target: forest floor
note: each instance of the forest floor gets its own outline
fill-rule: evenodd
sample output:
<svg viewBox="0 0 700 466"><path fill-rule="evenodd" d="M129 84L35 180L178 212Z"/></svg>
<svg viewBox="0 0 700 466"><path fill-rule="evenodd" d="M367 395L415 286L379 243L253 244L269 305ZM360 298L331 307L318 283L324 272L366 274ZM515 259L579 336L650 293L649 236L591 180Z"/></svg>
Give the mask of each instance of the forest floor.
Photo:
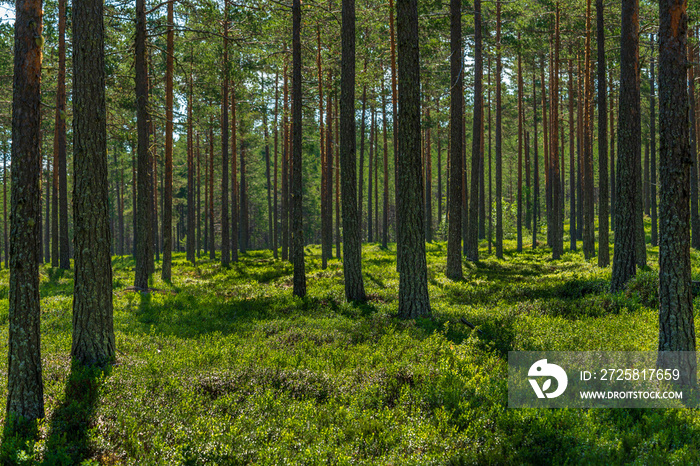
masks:
<svg viewBox="0 0 700 466"><path fill-rule="evenodd" d="M625 293L609 294L610 268L600 269L577 253L566 253L560 261L550 261L550 250L541 248L516 254L514 241L507 241L503 262L487 256L485 241L481 246L482 262L477 266L465 262L465 281L452 282L444 278L446 243L427 245L430 293L434 319L403 321L396 319L398 278L395 268L395 245L384 251L376 243L363 246L363 271L370 302L353 306L344 300L341 262L334 260L321 271L319 247L307 247L308 297L303 300L292 297L291 266L265 251L250 251L228 270L203 257L192 267L181 253L174 256L172 284L155 279L152 285L162 291L144 295L127 290L133 281L133 261L129 258L114 258L114 320L118 352L117 362L106 374L94 369L72 370L70 365L72 272L41 268L42 342L46 419L40 424L38 441L5 436L0 453L5 463L86 464L579 464L699 464L700 417L695 410L611 409L507 409L507 351L512 350L655 350L658 338L656 248L649 248L650 271L640 272ZM7 286L8 272L0 271L0 401L6 398ZM480 334L459 322L462 317L481 328ZM700 270L693 268L693 279L700 280ZM693 253L693 264L700 264L700 255Z"/></svg>

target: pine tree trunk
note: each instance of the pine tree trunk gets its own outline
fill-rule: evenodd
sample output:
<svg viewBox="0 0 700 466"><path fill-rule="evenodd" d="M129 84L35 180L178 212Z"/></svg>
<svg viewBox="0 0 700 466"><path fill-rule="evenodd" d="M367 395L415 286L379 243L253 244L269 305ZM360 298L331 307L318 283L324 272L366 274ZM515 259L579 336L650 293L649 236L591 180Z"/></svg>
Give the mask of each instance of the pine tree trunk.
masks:
<svg viewBox="0 0 700 466"><path fill-rule="evenodd" d="M431 143L431 123L430 108L426 108L427 121L425 151L425 234L427 242L432 242L433 238L433 230L432 226L433 222L432 195L432 166Z"/></svg>
<svg viewBox="0 0 700 466"><path fill-rule="evenodd" d="M211 117L209 127L209 148L208 152L209 172L209 228L208 226L209 237L208 241L210 258L212 260L216 259L215 221L214 220L215 216L214 203L214 134L213 129L214 123Z"/></svg>
<svg viewBox="0 0 700 466"><path fill-rule="evenodd" d="M163 258L161 276L163 280L167 282L171 280L172 254L172 216L173 162L173 76L174 54L174 0L169 0L167 7L167 40L166 63L166 110L165 147L165 178L163 198ZM191 255L189 246L187 256ZM224 57L228 54L225 48ZM188 234L188 246L190 241Z"/></svg>
<svg viewBox="0 0 700 466"><path fill-rule="evenodd" d="M323 88L323 77L321 55L321 40L320 25L317 25L317 54L319 114L319 143L321 163L321 194L320 198L321 204L321 232L322 254L322 269L326 269L330 251L332 246L329 240L328 230L332 227L328 222L328 214L331 207L328 204L329 197L328 192L329 186L327 177L329 160L324 142L324 137L325 131L324 127Z"/></svg>
<svg viewBox="0 0 700 466"><path fill-rule="evenodd" d="M370 110L370 130L369 145L368 168L368 191L367 214L367 242L373 242L373 218L372 214L373 200L373 166L374 148L373 143L375 135L375 126L376 120L373 106ZM361 167L360 166L362 172L362 165Z"/></svg>
<svg viewBox="0 0 700 466"><path fill-rule="evenodd" d="M660 147L660 178L659 299L659 351L693 351L680 368L685 377L681 380L681 384L696 385L695 336L692 297L690 287L691 274L689 220L689 180L691 163L688 133L688 104L685 78L686 68L686 33L687 23L686 2L678 0L662 0L660 4L659 117Z"/></svg>
<svg viewBox="0 0 700 466"><path fill-rule="evenodd" d="M274 122L274 164L273 187L273 224L274 222L272 245L274 259L278 259L278 231L279 227L278 210L278 166L279 148L278 144L279 134L279 123L278 119L279 115L279 73L276 69L275 78L275 99ZM235 213L235 205L233 202L233 198L235 191L235 187L232 187L232 209ZM231 174L234 181L235 179L235 174ZM323 137L321 137L321 145L323 145ZM235 152L235 142L232 147ZM237 231L233 227L232 232ZM235 131L232 136L235 138ZM322 121L322 112L320 117ZM235 160L235 154L232 159ZM232 239L235 234L234 232Z"/></svg>
<svg viewBox="0 0 700 466"><path fill-rule="evenodd" d="M569 181L570 197L570 251L576 251L577 247L576 239L577 235L576 214L576 173L575 154L574 103L573 66L573 61L570 57L568 61L568 88L569 100L568 104L569 122L569 173L570 177ZM572 55L572 51L570 46L568 54Z"/></svg>
<svg viewBox="0 0 700 466"><path fill-rule="evenodd" d="M401 220L397 247L402 250L398 259L403 263L399 267L399 317L411 319L430 315L430 307L427 283L427 267L425 251L424 218L422 196L423 189L422 182L420 148L420 79L418 33L418 17L417 0L397 0L398 88L399 107L398 120L398 142L399 162L397 184L398 216Z"/></svg>
<svg viewBox="0 0 700 466"><path fill-rule="evenodd" d="M230 228L231 256L231 261L238 262L239 238L239 225L238 221L239 217L238 196L237 171L237 126L235 86L231 91L231 99L230 103L231 113L231 155L231 184L230 188L231 204L231 224Z"/></svg>
<svg viewBox="0 0 700 466"><path fill-rule="evenodd" d="M40 305L39 286L40 234L38 228L41 211L41 94L40 90L42 55L40 42L34 39L42 35L42 1L18 0L15 5L14 76L13 80L11 186L11 222L12 242L10 249L9 318L7 413L32 421L44 418L42 370L40 347Z"/></svg>
<svg viewBox="0 0 700 466"><path fill-rule="evenodd" d="M361 218L358 209L356 170L355 137L355 6L354 0L342 0L342 18L341 41L342 45L341 64L341 93L340 98L342 102L340 117L340 153L342 192L343 262L345 289L345 296L348 301L362 301L366 300L361 268Z"/></svg>
<svg viewBox="0 0 700 466"><path fill-rule="evenodd" d="M110 251L111 239L109 224L108 178L105 88L103 5L101 0L74 0L72 4L72 22L74 30L85 32L74 36L73 69L73 138L75 187L74 197L75 247L75 269L73 311L73 325L71 357L83 364L105 364L111 362L115 355L115 339L113 327L112 274Z"/></svg>
<svg viewBox="0 0 700 466"><path fill-rule="evenodd" d="M330 259L333 257L333 173L334 162L333 113L332 89L333 87L333 78L332 69L328 69L328 95L326 113L326 168L325 166L327 183L326 198L326 203L327 207L326 214L326 221L327 229L325 230L327 247L327 258Z"/></svg>
<svg viewBox="0 0 700 466"><path fill-rule="evenodd" d="M474 26L475 30L474 37L475 42L474 55L474 101L472 135L471 174L470 199L467 238L465 246L467 259L476 263L479 259L478 223L480 166L483 131L483 70L481 16L481 0L474 0Z"/></svg>
<svg viewBox="0 0 700 466"><path fill-rule="evenodd" d="M387 126L386 94L384 88L384 80L382 80L382 111L383 119L382 123L383 131L383 199L382 228L382 248L387 249L388 247L388 221L389 199L389 184L388 161L388 149Z"/></svg>
<svg viewBox="0 0 700 466"><path fill-rule="evenodd" d="M268 236L267 243L268 247L272 248L273 225L272 212L273 209L272 204L272 193L271 166L269 142L269 138L267 116L267 107L265 106L262 111L263 127L263 134L265 145L265 157L266 177L266 181L268 216Z"/></svg>
<svg viewBox="0 0 700 466"><path fill-rule="evenodd" d="M195 250L199 248L199 238L195 231L197 217L195 217L195 212L199 213L198 185L197 188L197 206L195 209L195 177L193 128L193 80L192 73L193 61L191 56L190 75L188 81L187 127L187 247L187 260L194 264L196 263Z"/></svg>
<svg viewBox="0 0 700 466"><path fill-rule="evenodd" d="M289 186L289 169L288 165L289 157L289 121L288 123L289 114L288 64L285 64L283 76L283 98L284 102L283 109L283 148L281 168L282 172L281 187L282 194L281 195L281 255L282 260L289 260Z"/></svg>
<svg viewBox="0 0 700 466"><path fill-rule="evenodd" d="M521 53L519 51L518 56L517 81L518 108L518 174L517 191L516 234L517 235L516 246L517 252L522 252L523 248L523 217L523 211L522 172L523 165L522 161L523 155L523 112L522 103L523 99L522 60ZM520 34L518 34L518 41L520 41Z"/></svg>
<svg viewBox="0 0 700 466"><path fill-rule="evenodd" d="M291 144L292 148L291 159L291 240L290 254L293 264L293 291L295 296L302 297L306 296L306 281L304 255L302 188L302 72L300 31L301 27L301 0L293 0L292 11L293 28L292 55L293 62L292 83L292 137ZM247 201L243 198L244 188L244 165L242 156L241 161L241 211L247 211ZM244 215L245 239L247 247L247 214Z"/></svg>
<svg viewBox="0 0 700 466"><path fill-rule="evenodd" d="M688 78L689 121L689 138L690 156L692 161L690 171L690 182L691 236L691 247L695 249L700 249L700 214L698 200L698 164L696 137L695 115L694 66L688 66L687 74ZM688 62L692 64L693 58L693 46L687 41L687 54ZM688 28L688 39L692 39L692 28Z"/></svg>
<svg viewBox="0 0 700 466"><path fill-rule="evenodd" d="M461 205L462 195L462 136L461 132L463 115L462 102L463 76L462 69L461 0L450 0L450 17L451 25L450 46L451 50L450 61L451 65L450 110L449 187L449 200L447 217L448 225L448 236L446 276L453 280L461 280L463 276L462 271L461 245L462 231ZM397 209L400 198L397 194Z"/></svg>
<svg viewBox="0 0 700 466"><path fill-rule="evenodd" d="M552 129L551 133L550 156L551 175L550 184L551 188L552 226L552 255L553 259L559 259L563 252L563 242L562 219L563 203L560 167L560 158L558 154L559 148L559 61L560 39L560 13L559 4L557 1L555 16L554 47L554 52L551 77L552 82L551 91L552 95L551 102L551 121Z"/></svg>
<svg viewBox="0 0 700 466"><path fill-rule="evenodd" d="M336 257L341 260L341 241L342 241L340 225L341 221L340 182L340 153L339 144L335 144L335 224ZM335 107L334 113L335 125L335 141L339 141L339 106L337 92L333 98Z"/></svg>
<svg viewBox="0 0 700 466"><path fill-rule="evenodd" d="M582 160L583 188L583 251L586 259L590 259L595 256L595 240L594 197L592 139L592 121L593 117L592 110L593 95L591 45L591 0L587 0L586 21L585 55L584 64L584 92L583 105L584 109L583 129L583 156Z"/></svg>
<svg viewBox="0 0 700 466"><path fill-rule="evenodd" d="M637 240L636 225L637 198L635 190L639 187L636 183L636 164L641 142L641 127L639 107L639 83L637 76L639 54L638 47L638 0L622 0L621 66L619 100L617 183L616 221L615 240L611 289L614 293L623 289L628 280L636 274L636 244ZM687 110L687 94L683 85L684 103L678 107ZM686 142L685 149L689 149ZM688 114L683 112L685 118Z"/></svg>
<svg viewBox="0 0 700 466"><path fill-rule="evenodd" d="M135 282L134 286L138 289L147 290L150 273L149 266L149 257L152 257L152 233L151 188L149 142L148 85L146 46L146 25L145 0L137 0L136 7L135 81L136 85L137 121L138 142L137 147L137 184L136 227ZM63 191L59 187L59 192Z"/></svg>
<svg viewBox="0 0 700 466"><path fill-rule="evenodd" d="M398 113L398 95L397 76L396 53L396 37L394 25L394 0L389 0L390 38L391 73L392 99L393 149L395 190L398 183L398 133L397 129ZM395 220L395 231L397 243L400 235L401 219L398 215L400 198L395 195L395 209L397 213ZM400 249L397 245L397 262L396 266L398 272L401 263L400 256Z"/></svg>
<svg viewBox="0 0 700 466"><path fill-rule="evenodd" d="M363 86L362 104L362 108L360 126L360 146L359 163L358 167L359 169L357 194L358 200L358 214L360 229L360 241L362 241L363 210L364 188L364 154L366 125L366 86ZM353 110L353 120L354 122L355 114ZM341 92L341 100L342 98L342 90ZM353 99L353 105L354 103L354 97Z"/></svg>
<svg viewBox="0 0 700 466"><path fill-rule="evenodd" d="M615 154L615 142L616 144L614 121L614 114L615 102L613 97L614 85L612 77L612 70L610 67L609 71L610 93L610 104L609 108L610 122L610 162L609 166L610 170L610 213L611 223L610 221L611 230L615 230L616 206L616 182L615 169L616 165Z"/></svg>
<svg viewBox="0 0 700 466"><path fill-rule="evenodd" d="M650 192L651 204L650 208L651 220L651 246L658 246L658 236L657 227L658 223L657 214L657 195L656 186L657 180L656 157L656 109L655 86L655 63L653 54L650 61L650 142ZM654 44L655 42L653 35L651 37L651 43Z"/></svg>
<svg viewBox="0 0 700 466"><path fill-rule="evenodd" d="M221 109L222 110L221 127L221 135L222 139L221 143L222 165L221 190L221 261L222 267L228 267L231 259L230 248L231 244L230 240L229 209L229 176L228 167L230 154L229 153L229 117L228 113L229 107L229 87L228 34L229 25L228 10L228 1L225 0L224 4L223 45L222 81L223 81ZM268 199L269 197L269 151L266 144L268 184ZM267 134L267 127L264 123L264 130ZM267 137L265 137L265 142L267 145Z"/></svg>
<svg viewBox="0 0 700 466"><path fill-rule="evenodd" d="M536 65L533 69L533 75L532 79L533 87L533 116L534 152L533 156L534 162L533 187L534 185L533 202L533 218L532 241L532 247L533 249L537 247L537 235L539 228L540 202L539 164L538 145L537 105L537 89L535 71Z"/></svg>
<svg viewBox="0 0 700 466"><path fill-rule="evenodd" d="M598 102L598 162L599 196L598 227L598 267L607 267L609 263L609 245L608 180L607 128L607 97L605 46L605 32L603 0L596 0L597 24L597 44L598 64L597 68Z"/></svg>
<svg viewBox="0 0 700 466"><path fill-rule="evenodd" d="M65 35L66 29L66 0L58 0L58 56L59 62L58 69L56 99L54 149L52 196L52 267L58 267L61 259L62 268L68 269L70 265L69 255L59 257L60 249L64 246L59 231L59 203L64 200L60 188L61 165L65 176L66 168L66 89L65 81L66 69ZM68 225L66 217L66 234L65 245L67 246L68 240L67 235ZM65 210L67 214L67 192L65 198Z"/></svg>
<svg viewBox="0 0 700 466"><path fill-rule="evenodd" d="M502 74L501 51L501 1L497 0L497 21L496 46L497 50L496 71L496 128L495 132L496 183L496 257L503 260L503 217L502 194L502 106L501 87Z"/></svg>

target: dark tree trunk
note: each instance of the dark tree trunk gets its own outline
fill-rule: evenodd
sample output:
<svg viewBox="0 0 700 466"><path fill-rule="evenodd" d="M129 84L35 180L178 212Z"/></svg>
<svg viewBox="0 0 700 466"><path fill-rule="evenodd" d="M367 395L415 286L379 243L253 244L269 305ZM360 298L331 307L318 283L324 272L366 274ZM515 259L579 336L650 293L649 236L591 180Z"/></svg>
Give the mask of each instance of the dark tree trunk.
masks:
<svg viewBox="0 0 700 466"><path fill-rule="evenodd" d="M230 224L231 259L234 263L238 261L238 248L239 236L238 231L239 227L238 220L239 218L237 172L237 130L236 107L235 86L231 91L230 103L231 119L231 155L231 184L230 188L231 204L231 226Z"/></svg>
<svg viewBox="0 0 700 466"><path fill-rule="evenodd" d="M695 249L700 249L700 214L698 200L698 168L697 164L698 160L697 153L695 117L694 66L688 66L687 74L688 78L689 121L689 141L690 155L692 162L690 172L690 183L691 233L691 247ZM687 58L689 63L692 63L693 59L692 45L687 41ZM688 39L692 39L692 28L688 28ZM648 150L646 155L648 156Z"/></svg>
<svg viewBox="0 0 700 466"><path fill-rule="evenodd" d="M523 199L522 186L522 170L523 166L522 162L523 152L523 109L522 105L523 101L522 59L520 51L518 55L517 82L518 108L518 171L517 192L516 233L517 237L516 242L516 246L517 252L522 252L523 248L523 207L522 203ZM520 34L518 34L518 41L520 41Z"/></svg>
<svg viewBox="0 0 700 466"><path fill-rule="evenodd" d="M638 187L636 180L636 162L640 152L641 140L640 103L639 84L637 71L639 59L638 40L638 19L639 7L638 0L623 0L622 7L621 56L621 66L619 100L617 182L616 220L615 241L611 287L613 292L622 290L627 282L636 272L636 247L637 237L636 228L637 196L635 192ZM678 104L678 109L686 109L682 114L687 117L687 94L683 85L684 104ZM679 131L686 132L680 127ZM685 119L683 125L688 124ZM684 149L688 149L687 142Z"/></svg>
<svg viewBox="0 0 700 466"><path fill-rule="evenodd" d="M606 95L607 91L606 76L604 7L603 0L596 0L597 24L597 47L598 63L597 70L598 100L598 158L599 200L598 223L598 267L607 267L610 261L609 254L609 244L608 177L607 130L607 100Z"/></svg>
<svg viewBox="0 0 700 466"><path fill-rule="evenodd" d="M82 33L74 35L73 70L73 138L75 189L74 194L75 248L75 266L72 345L71 357L83 364L106 364L112 361L115 355L115 339L113 327L112 274L110 251L111 238L109 224L108 178L105 87L103 5L102 0L74 0L72 4L73 29Z"/></svg>
<svg viewBox="0 0 700 466"><path fill-rule="evenodd" d="M149 260L153 255L152 230L151 187L149 141L148 86L146 46L146 23L145 0L137 0L136 7L135 80L136 85L137 127L138 138L137 151L137 205L135 227L136 225L136 249L135 260L136 264L135 281L135 288L148 291L148 283L150 274L149 265Z"/></svg>
<svg viewBox="0 0 700 466"><path fill-rule="evenodd" d="M288 120L289 116L289 99L288 78L287 65L285 64L283 76L283 147L281 168L282 172L281 187L282 192L281 197L281 254L282 260L289 260L289 205L288 201L289 187L288 183L290 178L288 177L289 171L288 165L289 157L289 124Z"/></svg>
<svg viewBox="0 0 700 466"><path fill-rule="evenodd" d="M209 224L208 228L209 236L208 242L210 258L212 260L216 259L215 221L214 220L215 216L214 203L214 143L213 120L211 118L209 126L209 146L208 153L209 173L209 177L208 181L209 185Z"/></svg>
<svg viewBox="0 0 700 466"><path fill-rule="evenodd" d="M274 164L273 187L273 221L274 225L272 243L273 255L274 259L278 259L278 198L278 167L279 147L278 145L279 133L279 74L276 70L275 77L275 99L274 122ZM232 210L235 210L235 204L233 203L235 190L235 186L232 186ZM232 174L232 179L235 180L235 174ZM232 147L235 152L235 142ZM235 161L235 155L231 158ZM233 227L232 232L237 231ZM235 131L232 136L235 138ZM235 234L234 232L232 239Z"/></svg>
<svg viewBox="0 0 700 466"><path fill-rule="evenodd" d="M340 186L340 155L339 144L335 144L335 224L335 232L336 254L337 259L341 259L341 241L342 241L340 225L341 221L340 196L341 187ZM339 142L339 106L337 92L333 98L335 108L334 112L335 118L335 140Z"/></svg>
<svg viewBox="0 0 700 466"><path fill-rule="evenodd" d="M398 93L399 104L398 123L398 144L399 162L397 184L397 216L401 218L397 248L401 250L399 259L402 263L399 267L399 317L412 319L431 315L427 283L427 267L425 251L424 220L422 197L423 192L420 147L420 79L418 33L418 15L417 0L397 0Z"/></svg>
<svg viewBox="0 0 700 466"><path fill-rule="evenodd" d="M342 45L341 68L341 94L340 98L342 102L340 117L340 155L342 184L343 259L345 290L345 296L348 301L364 301L366 298L361 269L361 218L358 212L355 147L355 70L355 5L354 0L342 0L342 28L341 37Z"/></svg>
<svg viewBox="0 0 700 466"><path fill-rule="evenodd" d="M610 213L611 223L610 221L611 230L614 230L615 226L616 210L615 211L616 201L616 182L615 169L616 165L615 156L615 142L616 144L614 121L614 108L615 108L613 95L614 85L612 77L612 70L610 67L609 71L610 93L610 104L609 108L610 128L610 162L609 166L610 170Z"/></svg>
<svg viewBox="0 0 700 466"><path fill-rule="evenodd" d="M201 212L201 164L200 141L199 131L196 132L196 141L197 177L197 185L196 216L197 229L196 252L196 256L197 258L201 257L202 242Z"/></svg>
<svg viewBox="0 0 700 466"><path fill-rule="evenodd" d="M388 149L387 124L386 95L384 91L384 80L382 80L382 111L383 119L382 123L383 131L383 192L382 235L382 247L386 250L388 247L388 221L389 199L389 184L388 161Z"/></svg>
<svg viewBox="0 0 700 466"><path fill-rule="evenodd" d="M372 106L370 110L370 129L369 146L368 169L368 179L367 226L367 242L373 242L373 184L373 168L374 147L373 143L375 135L375 130L376 118L375 110Z"/></svg>
<svg viewBox="0 0 700 466"><path fill-rule="evenodd" d="M221 109L222 110L221 127L221 135L222 139L221 144L222 163L221 192L221 261L222 267L228 267L230 263L230 251L229 198L229 173L228 169L229 159L229 127L228 114L229 106L228 31L229 26L228 15L228 1L226 0L224 5L223 44L224 48L223 53L222 79L223 83ZM268 171L268 189L269 187L269 151L267 151ZM267 129L265 125L265 133Z"/></svg>
<svg viewBox="0 0 700 466"><path fill-rule="evenodd" d="M42 55L40 41L36 40L42 33L42 2L38 0L18 0L15 5L14 67L12 125L12 177L11 222L12 242L10 252L8 380L7 413L32 421L44 418L42 370L40 347L40 302L39 289L40 233L39 228L41 212L41 73Z"/></svg>
<svg viewBox="0 0 700 466"><path fill-rule="evenodd" d="M165 173L163 199L163 258L161 274L162 279L167 282L171 281L172 255L172 208L173 186L173 81L174 49L174 0L169 0L167 7L167 40L165 85L166 89L165 157ZM188 257L192 255L188 246ZM188 234L188 245L191 241ZM192 205L188 203L188 208Z"/></svg>
<svg viewBox="0 0 700 466"><path fill-rule="evenodd" d="M239 127L240 135L240 152L239 156L240 160L239 170L240 172L239 193L239 214L240 220L239 249L244 255L249 247L249 219L248 204L247 171L246 149L247 145L244 136L244 129L243 112L241 112ZM294 86L292 92L293 99L296 98L294 94ZM295 220L290 216L291 224ZM292 104L292 110L294 109ZM292 129L294 128L292 123Z"/></svg>
<svg viewBox="0 0 700 466"><path fill-rule="evenodd" d="M496 46L497 50L496 69L496 129L495 133L496 183L496 257L503 260L503 217L502 194L502 109L501 86L502 74L501 51L501 1L497 0L497 19Z"/></svg>
<svg viewBox="0 0 700 466"><path fill-rule="evenodd" d="M327 186L326 195L326 203L327 207L326 214L326 222L327 228L325 231L326 236L325 241L327 244L327 258L331 259L333 255L333 170L334 162L333 113L332 88L333 80L332 69L328 70L328 96L326 114L326 168L326 182Z"/></svg>
<svg viewBox="0 0 700 466"><path fill-rule="evenodd" d="M533 188L534 186L533 201L533 217L532 240L532 245L533 249L537 247L537 235L539 228L540 199L539 168L538 141L537 108L537 89L535 73L533 70L533 76L532 80L533 84L533 116L534 152L533 157L534 161Z"/></svg>
<svg viewBox="0 0 700 466"><path fill-rule="evenodd" d="M451 0L450 5L451 30L450 43L451 53L450 57L451 69L450 104L450 138L449 161L450 165L449 176L449 199L447 219L448 223L448 236L446 277L455 280L461 280L463 276L462 271L461 246L462 230L461 206L462 200L462 136L461 132L463 115L462 102L463 79L462 66L461 0ZM400 197L397 193L396 199L398 208Z"/></svg>
<svg viewBox="0 0 700 466"><path fill-rule="evenodd" d="M366 114L366 86L363 86L362 107L360 127L360 149L359 164L358 189L357 193L358 201L358 214L360 229L360 241L362 241L363 207L364 189L363 185L364 181L364 158ZM353 109L353 122L355 118L354 106ZM353 92L353 106L354 104L354 90ZM342 90L341 92L341 100L342 98Z"/></svg>
<svg viewBox="0 0 700 466"><path fill-rule="evenodd" d="M291 241L290 254L292 259L294 272L293 283L293 291L295 296L302 297L306 296L306 281L304 255L302 188L302 72L300 31L301 27L301 0L293 0L292 11L293 28L292 55L293 62L292 85L292 128L291 181ZM241 170L241 210L247 210L247 205L243 198L244 186L244 166L242 157ZM245 215L245 225L247 237L247 215Z"/></svg>
<svg viewBox="0 0 700 466"><path fill-rule="evenodd" d="M576 218L576 175L575 150L574 109L573 64L573 60L569 58L568 65L568 86L569 100L568 104L569 120L569 153L570 175L569 183L570 195L570 251L577 251L576 233L577 231ZM571 55L571 46L568 53Z"/></svg>
<svg viewBox="0 0 700 466"><path fill-rule="evenodd" d="M646 141L644 150L643 171L643 184L644 206L644 215L650 215L650 186L649 167L650 163L649 158L649 141Z"/></svg>
<svg viewBox="0 0 700 466"><path fill-rule="evenodd" d="M332 235L328 235L332 226L329 222L333 218L328 216L331 208L328 202L330 198L327 193L330 188L328 180L328 166L330 162L326 148L324 139L325 131L324 125L323 88L323 76L321 54L321 38L320 25L317 25L317 54L319 114L319 143L321 163L321 194L320 198L321 208L321 232L322 254L322 269L326 269L328 260L332 254L328 254L332 249Z"/></svg>
<svg viewBox="0 0 700 466"><path fill-rule="evenodd" d="M187 123L187 230L187 260L194 265L196 261L195 249L198 253L199 243L199 235L195 232L195 228L198 224L199 202L199 185L197 185L197 191L195 194L195 175L194 152L193 129L193 82L192 71L193 61L192 59L188 84ZM195 198L197 203L195 208Z"/></svg>
<svg viewBox="0 0 700 466"><path fill-rule="evenodd" d="M593 135L592 131L593 125L593 89L592 76L591 39L591 0L587 1L584 73L584 101L583 140L583 158L582 162L583 184L583 251L586 259L590 259L595 256L595 228L594 207L595 203L594 194L593 165Z"/></svg>
<svg viewBox="0 0 700 466"><path fill-rule="evenodd" d="M491 101L491 60L489 55L488 64L488 128L489 126L488 135L489 142L488 146L489 174L489 191L488 214L488 237L487 241L488 245L488 255L492 253L493 222L492 209L493 209L492 190L492 126Z"/></svg>
<svg viewBox="0 0 700 466"><path fill-rule="evenodd" d="M554 53L553 62L551 68L553 74L551 77L552 82L551 91L552 95L551 102L551 126L552 124L550 151L550 167L551 202L552 214L551 218L552 238L552 255L553 259L559 259L563 252L563 240L562 221L563 201L560 168L560 158L558 152L560 148L559 143L559 61L560 39L560 12L559 5L557 2L556 6L554 40Z"/></svg>
<svg viewBox="0 0 700 466"><path fill-rule="evenodd" d="M684 376L680 383L691 385L696 385L696 362L694 352L696 348L692 298L690 287L691 274L689 220L689 181L691 162L688 135L688 110L685 78L686 68L686 33L687 23L686 2L679 0L661 0L660 5L660 20L659 37L660 41L659 86L660 178L659 299L659 351L691 351L690 357L684 358L681 372Z"/></svg>
<svg viewBox="0 0 700 466"><path fill-rule="evenodd" d="M46 178L46 182L44 190L46 199L45 200L46 207L45 210L45 221L43 222L44 233L43 237L44 253L44 258L43 262L48 264L51 260L50 249L50 238L51 212L50 208L51 204L51 173L49 156L47 154L46 159L46 165L47 169L45 170Z"/></svg>
<svg viewBox="0 0 700 466"><path fill-rule="evenodd" d="M473 262L479 261L478 221L479 199L480 163L482 156L483 120L483 70L481 16L481 0L475 0L474 5L475 48L474 53L474 101L472 135L471 174L470 199L467 238L465 247L467 259Z"/></svg>
<svg viewBox="0 0 700 466"><path fill-rule="evenodd" d="M61 175L64 174L64 185L67 186L66 175L66 117L66 87L65 83L66 67L65 37L66 27L66 0L58 0L58 57L59 61L57 83L56 100L54 150L52 206L52 267L58 267L60 263L62 268L66 269L70 268L70 259L68 247L68 220L66 215L65 224L65 243L59 225L59 207L63 216L64 211L67 215L67 194L60 191ZM60 249L65 247L66 254L59 257Z"/></svg>
<svg viewBox="0 0 700 466"><path fill-rule="evenodd" d="M657 227L658 223L657 216L657 197L656 184L657 180L656 157L656 109L655 86L655 63L653 53L650 62L650 147L650 192L651 204L650 208L651 218L651 246L658 246L658 236ZM651 43L656 44L653 35L651 37Z"/></svg>
<svg viewBox="0 0 700 466"><path fill-rule="evenodd" d="M269 144L269 137L267 121L267 107L263 106L262 112L263 122L263 133L265 144L266 181L268 216L268 236L267 243L268 247L272 248L273 225L272 212L272 194L271 171L270 151Z"/></svg>

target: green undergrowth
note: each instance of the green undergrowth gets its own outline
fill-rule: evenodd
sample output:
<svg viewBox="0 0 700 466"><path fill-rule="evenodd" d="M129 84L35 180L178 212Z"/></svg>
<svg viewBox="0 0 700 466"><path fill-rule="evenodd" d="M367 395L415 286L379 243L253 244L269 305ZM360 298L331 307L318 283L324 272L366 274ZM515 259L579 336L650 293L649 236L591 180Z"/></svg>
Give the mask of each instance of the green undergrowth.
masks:
<svg viewBox="0 0 700 466"><path fill-rule="evenodd" d="M444 278L446 243L428 244L429 284L434 319L396 320L398 276L395 270L395 245L384 251L377 243L363 246L363 271L369 302L357 305L345 303L341 261L334 260L322 271L319 247L306 247L308 298L292 297L291 266L266 251L250 251L228 269L202 257L194 267L180 254L174 254L172 283L163 283L156 272L148 296L131 290L134 262L128 257L114 259L114 317L118 351L116 363L105 371L70 366L72 272L42 268L42 354L47 414L33 440L5 434L0 453L5 464L417 464L688 464L700 462L700 418L694 410L535 410L507 408L507 352L513 350L655 350L658 335L656 249L650 248L650 270L640 272L624 293L609 294L610 268L601 269L578 253L566 253L561 260L551 261L549 249L537 248L516 255L513 242L507 242L504 261L489 257L482 242L480 264L464 263L465 281L453 282ZM7 342L7 270L0 270L0 341ZM0 399L6 399L6 345L0 346ZM460 322L462 318L479 327L480 334Z"/></svg>

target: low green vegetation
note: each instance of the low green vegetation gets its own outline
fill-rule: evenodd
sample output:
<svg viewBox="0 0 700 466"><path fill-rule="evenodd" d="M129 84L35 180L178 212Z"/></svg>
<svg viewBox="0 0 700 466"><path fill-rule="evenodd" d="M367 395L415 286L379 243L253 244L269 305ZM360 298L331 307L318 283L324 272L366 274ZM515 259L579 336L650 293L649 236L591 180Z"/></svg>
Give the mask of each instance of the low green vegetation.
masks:
<svg viewBox="0 0 700 466"><path fill-rule="evenodd" d="M333 260L325 271L320 269L320 248L306 248L309 294L305 301L292 297L291 266L261 251L247 253L228 270L203 257L194 268L180 253L174 256L173 284L153 281L156 291L147 296L131 290L134 262L129 258L114 258L114 298L118 359L106 374L94 369L70 369L72 273L42 268L42 349L47 417L39 426L38 441L5 436L1 452L4 463L89 464L532 464L688 464L700 462L700 418L694 410L516 410L507 408L507 352L511 350L655 350L658 335L656 249L649 248L651 270L641 272L625 293L609 294L610 269L601 270L577 253L566 253L561 261L550 261L550 251L541 248L514 255L514 242L506 242L506 261L485 258L479 265L465 264L466 281L455 283L444 278L445 243L428 244L429 280L434 320L401 321L394 318L398 283L394 245L387 252L374 243L363 247L364 278L371 301L359 306L344 302L341 262ZM0 340L7 342L7 271L1 271ZM0 399L6 398L6 343L2 343ZM461 317L478 326L480 334L460 322Z"/></svg>

